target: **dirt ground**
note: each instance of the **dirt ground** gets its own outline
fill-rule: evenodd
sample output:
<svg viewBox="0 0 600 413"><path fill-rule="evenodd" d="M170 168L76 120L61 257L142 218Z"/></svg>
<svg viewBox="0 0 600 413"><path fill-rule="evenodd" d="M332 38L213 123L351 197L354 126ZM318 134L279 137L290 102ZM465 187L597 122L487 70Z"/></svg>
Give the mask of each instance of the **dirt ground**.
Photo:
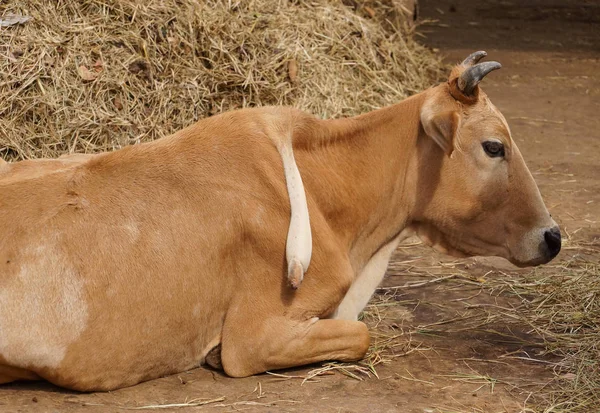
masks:
<svg viewBox="0 0 600 413"><path fill-rule="evenodd" d="M41 383L7 385L0 388L0 412L115 412L134 407L190 403L184 410L286 412L516 412L530 406L531 396L552 378L552 357L538 357L541 342L524 327L505 324L494 314L519 303L515 299L481 287L481 278L525 273L498 259L471 259L458 261L442 257L421 246L409 244L399 248L384 284L365 317L372 328L375 346L370 360L378 376L365 374L367 368L346 367L346 374L338 367L303 383L303 379L318 372L316 366L279 372L280 376L265 374L245 379L233 379L203 368L108 393L78 394ZM419 28L424 43L441 51L449 63L458 61L474 50L487 50L490 58L501 62L504 68L485 79L483 88L508 119L514 136L540 188L548 207L569 240L597 241L600 236L600 33L600 6L596 1L512 0L474 1L420 0L421 18L429 21ZM564 261L578 251L566 248L559 259ZM600 260L600 249L590 250L593 258ZM177 406L163 406L165 410L175 410ZM451 277L438 282L431 281L441 277ZM193 405L204 400L205 406Z"/></svg>

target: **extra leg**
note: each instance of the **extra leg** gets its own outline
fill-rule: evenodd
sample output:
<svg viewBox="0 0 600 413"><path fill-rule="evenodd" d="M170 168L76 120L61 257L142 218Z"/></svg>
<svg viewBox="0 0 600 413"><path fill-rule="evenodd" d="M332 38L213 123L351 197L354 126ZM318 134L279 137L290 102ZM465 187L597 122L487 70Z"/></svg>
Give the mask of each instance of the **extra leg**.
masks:
<svg viewBox="0 0 600 413"><path fill-rule="evenodd" d="M279 146L279 149L283 164L291 210L291 214L286 246L286 257L288 265L288 280L293 289L297 289L300 285L311 261L312 249L312 236L307 202L304 188L300 173L296 164L291 146L291 141Z"/></svg>

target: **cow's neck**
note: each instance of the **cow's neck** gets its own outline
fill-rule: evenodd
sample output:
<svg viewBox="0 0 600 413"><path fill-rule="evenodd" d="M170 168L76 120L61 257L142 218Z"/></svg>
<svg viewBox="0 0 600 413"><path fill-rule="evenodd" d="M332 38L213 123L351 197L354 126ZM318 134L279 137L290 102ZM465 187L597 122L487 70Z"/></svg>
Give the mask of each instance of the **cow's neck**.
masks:
<svg viewBox="0 0 600 413"><path fill-rule="evenodd" d="M417 180L418 150L419 134L423 133L420 124L420 110L426 93L421 93L392 106L349 119L321 121L310 132L314 135L306 140L300 139L294 141L296 156L308 192L324 214L331 228L347 246L355 270L361 269L375 252L398 235L410 222L411 211L415 203Z"/></svg>

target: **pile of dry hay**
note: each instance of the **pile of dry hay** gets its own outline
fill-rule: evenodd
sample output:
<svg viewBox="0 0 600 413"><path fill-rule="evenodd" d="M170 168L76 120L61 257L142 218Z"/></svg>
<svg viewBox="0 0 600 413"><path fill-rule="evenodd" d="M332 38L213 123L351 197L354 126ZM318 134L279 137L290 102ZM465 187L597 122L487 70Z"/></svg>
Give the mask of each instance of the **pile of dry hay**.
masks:
<svg viewBox="0 0 600 413"><path fill-rule="evenodd" d="M544 406L543 413L584 413L599 411L600 401L600 265L597 258L600 253L600 240L595 239L590 242L571 243L569 239L563 249L575 253L561 262L550 264L545 269L536 269L526 274L504 282L523 304L513 316L518 320L530 326L532 330L544 339L545 348L540 354L557 356L558 360L554 365L555 375L552 384L534 396L539 406Z"/></svg>
<svg viewBox="0 0 600 413"><path fill-rule="evenodd" d="M323 117L351 115L392 103L429 86L438 75L439 60L412 40L397 0L371 0L367 6L352 2L353 8L335 0L260 0L244 1L206 0L103 0L53 1L25 0L0 4L0 17L12 14L32 17L29 21L0 29L0 155L7 160L55 156L68 152L92 152L112 149L165 136L206 116L239 107L278 104L293 105Z"/></svg>

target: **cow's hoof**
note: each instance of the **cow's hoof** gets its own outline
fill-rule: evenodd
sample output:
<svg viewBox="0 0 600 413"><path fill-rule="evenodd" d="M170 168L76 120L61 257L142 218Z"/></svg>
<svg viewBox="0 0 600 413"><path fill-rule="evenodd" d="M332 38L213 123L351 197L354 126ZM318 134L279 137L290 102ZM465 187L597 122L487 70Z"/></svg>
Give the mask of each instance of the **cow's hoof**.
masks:
<svg viewBox="0 0 600 413"><path fill-rule="evenodd" d="M219 344L212 348L208 353L205 358L205 363L212 368L218 370L223 370L221 355L221 344Z"/></svg>
<svg viewBox="0 0 600 413"><path fill-rule="evenodd" d="M299 288L300 284L301 284L303 279L304 273L302 266L298 261L294 261L288 273L288 280L292 288L295 289Z"/></svg>

